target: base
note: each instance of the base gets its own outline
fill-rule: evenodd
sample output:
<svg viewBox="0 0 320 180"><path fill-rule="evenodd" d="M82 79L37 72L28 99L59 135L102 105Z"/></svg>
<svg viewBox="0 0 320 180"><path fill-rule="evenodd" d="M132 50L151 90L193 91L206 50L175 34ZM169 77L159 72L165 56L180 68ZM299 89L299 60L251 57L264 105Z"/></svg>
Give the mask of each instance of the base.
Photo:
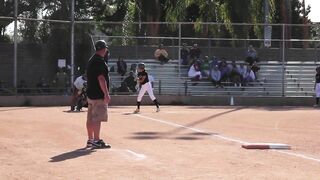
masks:
<svg viewBox="0 0 320 180"><path fill-rule="evenodd" d="M246 144L242 144L242 148L249 149L285 149L283 150L287 149L291 149L291 147L290 146L286 144L276 143L244 143Z"/></svg>

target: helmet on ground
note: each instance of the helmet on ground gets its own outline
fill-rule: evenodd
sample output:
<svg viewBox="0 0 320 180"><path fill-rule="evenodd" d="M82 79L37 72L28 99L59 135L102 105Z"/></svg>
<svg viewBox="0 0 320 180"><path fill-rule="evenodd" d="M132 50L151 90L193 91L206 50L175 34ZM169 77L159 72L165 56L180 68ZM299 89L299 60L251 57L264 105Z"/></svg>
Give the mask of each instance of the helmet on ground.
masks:
<svg viewBox="0 0 320 180"><path fill-rule="evenodd" d="M139 63L138 66L139 69L144 69L145 68L145 64L143 63Z"/></svg>
<svg viewBox="0 0 320 180"><path fill-rule="evenodd" d="M107 45L105 41L103 40L99 40L95 43L95 47L96 51L98 51L102 49L107 48Z"/></svg>

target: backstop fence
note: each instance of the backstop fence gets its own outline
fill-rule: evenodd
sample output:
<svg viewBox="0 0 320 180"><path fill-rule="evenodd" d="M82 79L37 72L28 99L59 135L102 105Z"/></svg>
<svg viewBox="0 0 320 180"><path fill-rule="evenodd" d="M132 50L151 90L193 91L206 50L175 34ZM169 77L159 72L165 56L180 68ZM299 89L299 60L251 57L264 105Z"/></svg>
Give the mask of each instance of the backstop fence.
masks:
<svg viewBox="0 0 320 180"><path fill-rule="evenodd" d="M266 24L232 23L228 24L209 22L202 23L180 22L99 22L93 21L36 19L15 16L11 17L0 17L0 24L2 28L0 43L0 94L10 95L19 94L69 94L75 77L83 73L88 60L94 52L94 42L99 39L103 39L107 41L110 51L110 64L114 63L120 55L130 64L145 60L158 62L154 59L154 51L161 43L167 51L171 60L169 65L175 67L177 73L169 75L184 80L185 66L181 65L181 49L184 44L190 49L196 43L201 52L200 58L209 57L225 58L229 62L234 61L238 63L245 61L248 46L252 45L258 53L260 63L268 65L268 62L275 62L279 72L278 76L280 91L279 96L289 96L284 89L287 85L287 66L294 62L298 67L301 61L301 65L308 66L308 71L298 71L297 79L305 73L313 73L320 59L319 45L320 24L306 24L302 25L288 24ZM313 83L313 76L308 76L307 82ZM181 88L185 89L184 83Z"/></svg>

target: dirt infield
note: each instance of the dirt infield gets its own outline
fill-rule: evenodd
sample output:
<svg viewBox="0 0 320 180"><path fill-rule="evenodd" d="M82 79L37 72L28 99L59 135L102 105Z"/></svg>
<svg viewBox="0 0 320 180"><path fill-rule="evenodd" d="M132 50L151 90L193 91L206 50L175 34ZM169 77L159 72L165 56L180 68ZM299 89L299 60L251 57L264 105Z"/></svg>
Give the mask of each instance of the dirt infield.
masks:
<svg viewBox="0 0 320 180"><path fill-rule="evenodd" d="M142 106L141 114L131 114L135 107L128 107L119 106L110 108L110 121L103 124L101 137L111 144L113 148L96 150L88 149L83 149L86 141L86 132L85 128L86 112L74 113L66 113L67 107L0 107L0 169L1 179L117 179L182 179L276 179L320 179L320 130L319 109L294 107L239 107L163 106L160 113L156 113L154 106ZM249 150L241 148L241 144L249 142L285 143L291 146L292 150Z"/></svg>

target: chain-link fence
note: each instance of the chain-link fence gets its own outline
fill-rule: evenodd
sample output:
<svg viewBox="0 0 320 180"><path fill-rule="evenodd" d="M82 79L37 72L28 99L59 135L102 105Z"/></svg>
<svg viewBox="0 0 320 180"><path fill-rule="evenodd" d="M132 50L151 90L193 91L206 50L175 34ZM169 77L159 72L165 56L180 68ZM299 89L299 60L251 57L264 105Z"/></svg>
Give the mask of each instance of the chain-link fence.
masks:
<svg viewBox="0 0 320 180"><path fill-rule="evenodd" d="M246 61L246 50L251 44L258 53L259 61L262 65L275 61L281 73L277 75L280 81L281 90L280 95L286 95L285 88L287 84L287 74L286 67L289 62L309 62L310 70L305 73L314 74L313 70L320 60L319 43L319 24L296 25L278 24L248 24L194 23L182 22L178 23L152 22L107 22L31 19L26 18L0 17L0 25L6 29L1 35L0 50L1 63L0 70L1 94L70 94L73 80L84 71L88 60L94 52L93 43L99 39L106 39L110 50L110 67L116 67L117 57L123 57L130 65L142 61L148 62L159 77L156 85L159 92L166 93L164 84L169 83L163 80L169 77L182 80L184 84L176 83L181 89L185 88L186 71L193 58L188 57L188 63L182 63L183 55L180 50L184 46L190 50L197 46L201 51L199 59L207 57L211 60L214 57L225 59L229 62L234 61L239 64ZM166 50L170 59L169 64L160 65L154 58L154 52L161 43ZM119 82L125 77L118 77L118 73L113 73L115 79L120 78ZM313 76L305 80L313 84ZM159 70L158 66L167 68ZM13 26L16 21L18 26Z"/></svg>

